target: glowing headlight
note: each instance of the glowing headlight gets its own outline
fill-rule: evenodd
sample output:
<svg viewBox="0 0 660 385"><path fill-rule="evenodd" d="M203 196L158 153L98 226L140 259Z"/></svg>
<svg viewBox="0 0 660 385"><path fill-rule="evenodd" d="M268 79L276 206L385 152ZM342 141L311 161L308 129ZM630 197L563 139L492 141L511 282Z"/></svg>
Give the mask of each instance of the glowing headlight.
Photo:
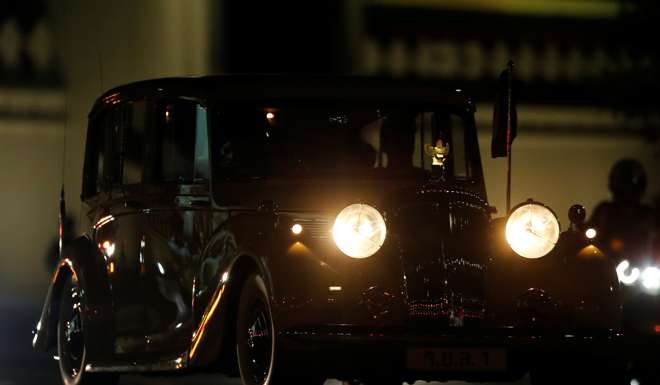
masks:
<svg viewBox="0 0 660 385"><path fill-rule="evenodd" d="M622 284L627 285L632 285L639 279L640 275L640 270L636 267L631 269L629 274L627 271L630 267L630 263L626 260L622 260L617 266L616 271L618 279Z"/></svg>
<svg viewBox="0 0 660 385"><path fill-rule="evenodd" d="M652 266L645 268L641 275L641 282L644 287L645 288L650 291L657 291L660 287L660 269Z"/></svg>
<svg viewBox="0 0 660 385"><path fill-rule="evenodd" d="M378 251L384 242L386 235L386 228L385 221L377 209L365 204L352 204L343 209L338 215L334 223L332 232L334 240L339 249L348 256L354 258L365 258L369 257Z"/></svg>
<svg viewBox="0 0 660 385"><path fill-rule="evenodd" d="M542 257L549 253L554 247L559 237L559 224L557 218L551 210L541 204L530 201L516 208L510 215L507 221L505 232L507 241L513 250L522 257L533 259Z"/></svg>

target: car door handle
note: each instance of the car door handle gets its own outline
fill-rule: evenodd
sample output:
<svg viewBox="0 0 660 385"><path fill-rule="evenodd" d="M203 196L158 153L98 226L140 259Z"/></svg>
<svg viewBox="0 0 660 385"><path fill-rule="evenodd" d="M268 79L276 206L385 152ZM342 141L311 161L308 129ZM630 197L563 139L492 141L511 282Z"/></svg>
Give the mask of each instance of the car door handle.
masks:
<svg viewBox="0 0 660 385"><path fill-rule="evenodd" d="M209 197L180 196L176 196L175 199L175 204L180 207L208 207L211 205Z"/></svg>

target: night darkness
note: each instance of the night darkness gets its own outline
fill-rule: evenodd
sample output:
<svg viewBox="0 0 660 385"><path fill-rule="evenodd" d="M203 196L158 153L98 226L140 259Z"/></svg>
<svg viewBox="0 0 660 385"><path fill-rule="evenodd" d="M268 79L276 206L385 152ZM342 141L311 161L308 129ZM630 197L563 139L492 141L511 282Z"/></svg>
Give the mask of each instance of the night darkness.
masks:
<svg viewBox="0 0 660 385"><path fill-rule="evenodd" d="M651 0L413 0L364 0L251 2L223 0L22 0L0 6L0 277L0 385L66 384L282 384L289 383L398 384L417 380L525 384L659 384L660 320L660 106L659 4Z"/></svg>

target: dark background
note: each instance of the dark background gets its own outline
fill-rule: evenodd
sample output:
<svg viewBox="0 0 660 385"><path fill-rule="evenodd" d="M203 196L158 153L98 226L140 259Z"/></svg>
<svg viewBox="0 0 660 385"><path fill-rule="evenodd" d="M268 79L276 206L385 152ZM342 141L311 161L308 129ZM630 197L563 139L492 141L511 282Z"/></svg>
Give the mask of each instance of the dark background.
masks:
<svg viewBox="0 0 660 385"><path fill-rule="evenodd" d="M65 184L68 208L79 233L87 223L79 202L86 115L96 97L113 86L152 77L251 72L364 74L391 77L434 78L450 89L460 89L475 99L489 200L504 212L504 160L488 157L495 78L511 58L516 62L516 75L520 85L519 135L514 144L513 202L533 197L554 207L566 229L566 209L578 201L591 210L601 200L609 199L606 179L615 160L633 156L645 165L650 185L644 201L657 205L660 183L658 169L660 124L658 47L659 9L656 1L576 0L494 0L490 1L428 0L260 1L166 0L27 0L4 2L0 7L0 211L0 330L6 341L0 344L0 385L53 382L54 363L30 352L30 334L49 280L48 249L56 233L59 188ZM162 383L162 379L131 377L123 383ZM195 377L190 382L208 381Z"/></svg>

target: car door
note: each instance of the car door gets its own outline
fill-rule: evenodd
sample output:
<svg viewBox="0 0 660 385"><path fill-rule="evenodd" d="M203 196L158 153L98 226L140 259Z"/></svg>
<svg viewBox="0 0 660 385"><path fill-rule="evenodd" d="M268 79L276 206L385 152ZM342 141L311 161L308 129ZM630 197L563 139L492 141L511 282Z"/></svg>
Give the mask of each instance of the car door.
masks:
<svg viewBox="0 0 660 385"><path fill-rule="evenodd" d="M146 206L142 185L142 174L144 161L143 150L146 131L148 102L144 100L126 101L108 106L100 115L93 118L89 131L88 152L93 159L88 159L89 166L96 169L94 187L88 187L96 191L95 203L90 214L93 223L92 238L99 249L105 265L106 283L94 282L98 285L107 284L111 301L101 306L111 346L106 354L112 357L143 353L145 349L144 332L145 311L141 294L142 290L140 259L141 232L143 219L142 212Z"/></svg>
<svg viewBox="0 0 660 385"><path fill-rule="evenodd" d="M157 357L178 357L189 349L193 327L192 318L192 295L196 272L199 265L201 252L207 241L209 229L210 204L208 160L208 142L206 108L201 102L187 99L160 99L154 102L154 121L151 129L149 144L145 150L149 162L145 171L145 196L149 203L145 211L140 241L142 296L145 314L144 325L146 350L155 353Z"/></svg>

